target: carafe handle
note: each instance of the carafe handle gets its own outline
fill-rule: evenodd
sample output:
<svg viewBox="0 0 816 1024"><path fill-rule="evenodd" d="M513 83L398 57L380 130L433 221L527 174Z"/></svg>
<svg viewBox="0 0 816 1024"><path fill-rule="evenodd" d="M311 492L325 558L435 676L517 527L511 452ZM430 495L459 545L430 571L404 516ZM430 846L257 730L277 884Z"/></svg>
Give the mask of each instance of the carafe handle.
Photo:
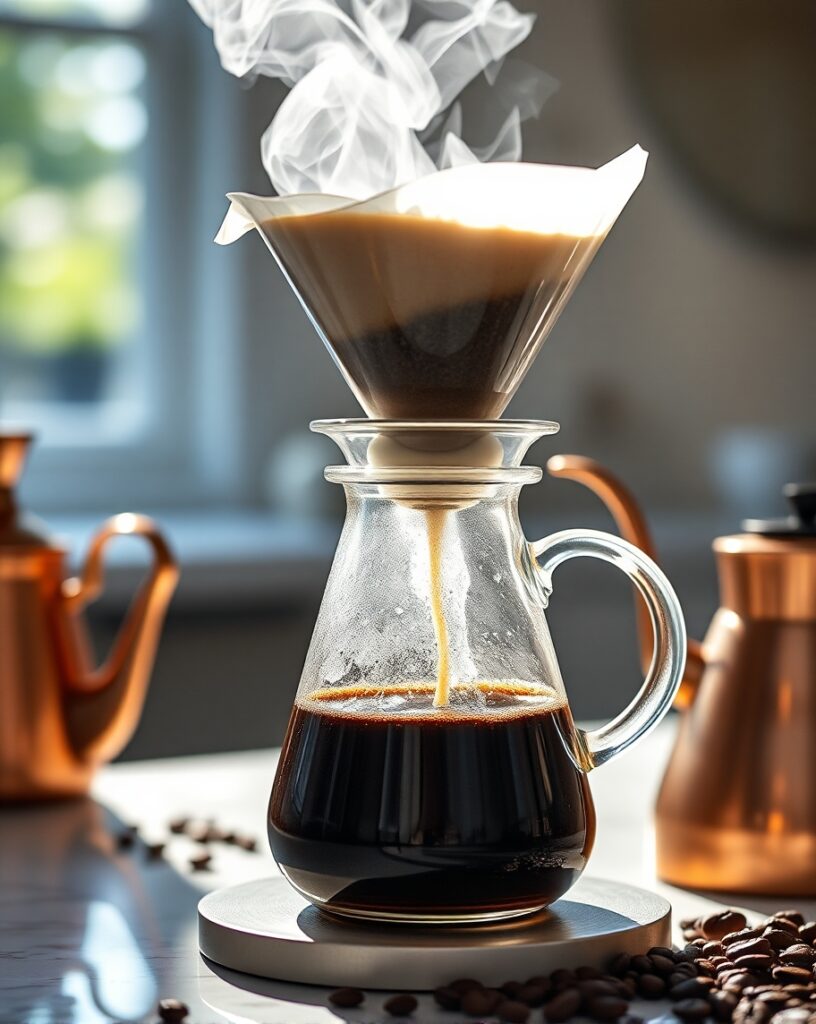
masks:
<svg viewBox="0 0 816 1024"><path fill-rule="evenodd" d="M562 562L575 557L595 557L611 563L624 572L640 592L648 610L654 637L653 656L641 689L632 701L619 715L598 729L589 731L578 730L588 768L597 767L623 751L653 728L671 707L683 676L686 650L686 632L680 605L671 585L657 565L633 545L611 534L588 530L565 530L529 545L537 563L538 582L547 600L552 592L552 573Z"/></svg>

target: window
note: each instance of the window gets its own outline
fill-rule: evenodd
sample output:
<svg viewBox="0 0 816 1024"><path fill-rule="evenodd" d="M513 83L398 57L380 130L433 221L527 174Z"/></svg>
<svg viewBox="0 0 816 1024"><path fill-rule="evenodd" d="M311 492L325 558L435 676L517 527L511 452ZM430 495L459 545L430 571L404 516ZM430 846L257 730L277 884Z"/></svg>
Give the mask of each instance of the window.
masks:
<svg viewBox="0 0 816 1024"><path fill-rule="evenodd" d="M205 114L219 124L219 131L239 131L239 108L230 109L235 88L220 71L208 33L185 3L157 0L0 0L0 424L32 427L40 437L27 497L39 507L75 508L117 504L185 504L208 496L238 500L233 454L239 422L224 411L233 400L239 355L226 330L235 293L229 264L215 267L211 240L223 208L223 192L238 180L230 145L216 145L204 129Z"/></svg>

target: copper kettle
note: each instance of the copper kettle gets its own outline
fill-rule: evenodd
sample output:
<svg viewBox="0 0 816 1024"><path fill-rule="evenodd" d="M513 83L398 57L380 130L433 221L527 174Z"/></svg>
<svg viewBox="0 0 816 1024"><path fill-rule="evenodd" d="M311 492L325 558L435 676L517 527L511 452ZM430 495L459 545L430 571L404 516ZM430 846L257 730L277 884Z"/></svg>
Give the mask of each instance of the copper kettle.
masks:
<svg viewBox="0 0 816 1024"><path fill-rule="evenodd" d="M130 514L116 516L104 523L93 539L85 566L79 578L64 578L65 551L45 536L39 523L19 513L14 493L32 438L30 434L0 434L0 801L79 795L87 791L95 767L115 756L129 739L138 722L165 612L178 578L178 568L165 540L148 517ZM102 553L112 536L143 536L153 550L153 564L104 665L92 668L90 643L80 613L100 593L103 582Z"/></svg>
<svg viewBox="0 0 816 1024"><path fill-rule="evenodd" d="M676 742L658 795L655 820L658 875L667 882L694 888L771 895L816 896L816 778L811 767L816 743L816 486L789 485L785 492L793 506L792 516L781 520L746 520L741 534L717 538L713 544L719 574L721 602L702 645L690 640L685 676L675 704L683 711ZM631 493L608 471L588 458L558 455L548 462L549 473L585 484L605 502L623 536L654 559L656 555L648 527ZM651 629L647 609L638 605L638 623L643 661L651 662Z"/></svg>

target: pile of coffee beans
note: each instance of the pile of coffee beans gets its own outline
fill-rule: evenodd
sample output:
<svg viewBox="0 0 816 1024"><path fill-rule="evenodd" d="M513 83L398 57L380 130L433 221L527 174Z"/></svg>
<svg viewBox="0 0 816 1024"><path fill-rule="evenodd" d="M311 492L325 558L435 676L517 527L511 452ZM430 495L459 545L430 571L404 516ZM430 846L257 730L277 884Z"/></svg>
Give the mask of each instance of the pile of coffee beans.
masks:
<svg viewBox="0 0 816 1024"><path fill-rule="evenodd" d="M622 1024L640 1024L643 1019L629 1012L634 1000L670 1000L672 1015L685 1024L708 1021L720 1024L816 1024L816 922L806 922L799 910L781 910L751 928L741 911L726 910L700 918L680 922L686 945L681 951L657 946L640 955L619 954L604 971L588 966L559 970L522 981L511 980L494 989L474 979L458 979L435 990L434 997L439 1007L464 1019L496 1019L512 1024L535 1021L545 1024L561 1024L575 1017ZM328 998L335 1006L352 1007L362 1004L365 995L358 989L339 989ZM394 1016L408 1016L418 1004L409 996L394 996L383 1007Z"/></svg>

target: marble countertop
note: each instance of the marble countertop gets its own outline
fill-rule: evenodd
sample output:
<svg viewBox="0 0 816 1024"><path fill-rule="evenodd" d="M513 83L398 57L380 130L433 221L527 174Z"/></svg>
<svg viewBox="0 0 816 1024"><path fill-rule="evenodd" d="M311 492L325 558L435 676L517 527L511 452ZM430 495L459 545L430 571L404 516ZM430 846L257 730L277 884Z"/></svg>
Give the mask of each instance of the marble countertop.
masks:
<svg viewBox="0 0 816 1024"><path fill-rule="evenodd" d="M265 840L265 810L276 761L276 750L118 764L104 769L97 778L92 800L0 810L0 1024L93 1024L155 1020L155 1001L173 995L191 1006L190 1024L230 1021L263 1024L313 1024L341 1020L356 1024L380 1024L384 1019L381 998L370 998L359 1010L334 1010L326 1004L326 990L270 982L224 970L204 961L198 953L196 907L200 896L212 888L277 873ZM642 885L664 894L674 906L674 921L719 907L717 900L660 884L654 876L650 811L673 737L674 723L668 721L636 747L590 776L598 813L597 844L587 873ZM187 861L200 847L184 836L173 837L162 859L150 860L141 841L128 850L118 849L116 838L125 824L137 824L147 843L165 838L169 819L181 815L216 819L220 825L258 837L257 853L216 843L211 870L193 873ZM414 1021L449 1024L459 1016L438 1012L429 996L422 996ZM776 910L774 901L750 900L751 910Z"/></svg>

